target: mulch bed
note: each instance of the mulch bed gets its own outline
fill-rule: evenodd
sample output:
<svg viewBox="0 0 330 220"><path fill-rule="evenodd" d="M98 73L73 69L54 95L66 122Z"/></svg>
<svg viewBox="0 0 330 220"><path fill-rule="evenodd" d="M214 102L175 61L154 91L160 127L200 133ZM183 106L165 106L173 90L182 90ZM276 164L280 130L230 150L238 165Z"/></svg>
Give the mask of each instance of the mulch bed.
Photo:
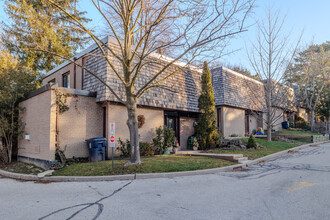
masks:
<svg viewBox="0 0 330 220"><path fill-rule="evenodd" d="M43 169L34 165L21 162L13 161L12 163L8 164L0 163L0 169L10 172L28 174L37 174L44 171Z"/></svg>

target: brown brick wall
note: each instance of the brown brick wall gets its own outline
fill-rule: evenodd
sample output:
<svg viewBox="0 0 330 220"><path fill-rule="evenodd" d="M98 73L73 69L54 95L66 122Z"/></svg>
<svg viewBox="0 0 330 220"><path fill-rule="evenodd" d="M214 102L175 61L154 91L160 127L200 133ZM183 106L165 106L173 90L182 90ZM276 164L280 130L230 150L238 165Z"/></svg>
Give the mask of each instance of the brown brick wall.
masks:
<svg viewBox="0 0 330 220"><path fill-rule="evenodd" d="M18 147L18 156L30 157L45 160L55 160L55 108L56 108L54 104L55 98L54 94L49 90L32 98L31 98L20 103L20 105L24 110L20 115L25 125L25 130L24 135L30 135L30 140L25 140L23 136L19 140Z"/></svg>
<svg viewBox="0 0 330 220"><path fill-rule="evenodd" d="M58 125L59 133L59 141L61 149L65 150L65 154L67 158L78 157L88 157L89 154L87 149L85 140L90 138L103 136L103 113L102 106L95 102L95 98L91 97L79 96L71 96L67 98L67 103L69 107L69 110L59 115Z"/></svg>
<svg viewBox="0 0 330 220"><path fill-rule="evenodd" d="M163 110L152 109L146 108L137 108L137 115L145 115L145 124L139 129L140 141L152 143L152 140L155 136L155 129L160 126L164 126L164 114ZM115 139L116 143L116 147L118 147L118 139L120 138L124 141L129 138L129 130L127 124L127 120L128 116L126 107L122 105L119 105L107 103L107 111L108 116L107 123L109 126L110 122L116 122L116 135ZM117 150L114 155L119 156L120 154ZM109 141L109 131L107 130L108 143ZM109 151L109 157L111 154L111 148Z"/></svg>
<svg viewBox="0 0 330 220"><path fill-rule="evenodd" d="M103 135L103 123L102 106L94 101L97 100L93 97L72 95L73 90L58 88L60 92L67 94L67 93L72 94L67 99L68 110L63 113L58 115L58 133L60 150L63 150L67 158L76 157L88 157L88 153L85 141L86 139L94 137L99 137ZM54 90L49 90L24 101L19 105L26 110L20 114L25 125L25 134L30 135L30 140L26 140L23 138L19 139L19 145L18 156L41 159L42 160L51 161L55 159L56 137L56 96Z"/></svg>

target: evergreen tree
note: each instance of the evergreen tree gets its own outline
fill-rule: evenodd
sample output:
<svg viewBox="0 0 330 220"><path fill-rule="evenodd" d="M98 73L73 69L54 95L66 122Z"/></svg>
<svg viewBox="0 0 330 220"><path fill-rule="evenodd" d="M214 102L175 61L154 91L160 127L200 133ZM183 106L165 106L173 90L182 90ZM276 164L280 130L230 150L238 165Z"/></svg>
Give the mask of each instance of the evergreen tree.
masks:
<svg viewBox="0 0 330 220"><path fill-rule="evenodd" d="M252 148L256 148L257 146L257 144L255 138L254 139L253 135L250 135L249 139L248 140L247 147L248 149Z"/></svg>
<svg viewBox="0 0 330 220"><path fill-rule="evenodd" d="M213 142L216 143L219 138L219 135L217 131L216 120L215 103L213 90L210 71L206 60L203 67L202 82L202 91L200 96L198 100L198 106L201 113L198 119L198 124L196 129L197 133L197 137L199 145L202 150L209 148Z"/></svg>
<svg viewBox="0 0 330 220"><path fill-rule="evenodd" d="M71 57L86 41L85 33L81 29L72 27L72 18L61 13L59 9L53 6L46 1L42 0L7 0L5 3L5 10L9 18L6 23L2 22L3 30L2 40L5 46L14 56L18 57L20 62L27 66L31 67L33 71L49 71L55 66L64 61L58 56L54 56L54 54L67 57ZM84 17L85 12L81 12L76 9L77 0L64 0L57 1L59 5L72 13L81 23L85 23L90 20ZM44 53L48 51L52 53Z"/></svg>

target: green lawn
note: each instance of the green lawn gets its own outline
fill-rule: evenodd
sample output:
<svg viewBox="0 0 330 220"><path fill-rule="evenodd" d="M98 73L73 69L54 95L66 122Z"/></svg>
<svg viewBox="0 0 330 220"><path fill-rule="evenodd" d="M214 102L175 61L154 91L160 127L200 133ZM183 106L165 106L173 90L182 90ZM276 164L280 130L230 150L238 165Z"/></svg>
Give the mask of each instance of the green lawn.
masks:
<svg viewBox="0 0 330 220"><path fill-rule="evenodd" d="M263 139L256 138L256 142L262 146L267 147L264 149L258 149L238 150L220 150L222 149L210 150L207 152L212 153L216 153L223 154L221 153L238 154L242 154L250 159L255 159L271 154L291 148L304 144L300 142L290 143L278 141L267 142L267 140ZM244 138L240 140L244 141L243 142L247 143L248 138Z"/></svg>
<svg viewBox="0 0 330 220"><path fill-rule="evenodd" d="M58 176L94 176L117 175L127 174L144 173L152 173L173 172L195 170L214 168L227 166L235 164L225 160L203 157L188 156L167 155L157 156L141 158L143 163L141 165L127 166L123 166L127 160L114 160L114 168L112 171L111 165L111 161L107 161L92 163L81 163L73 164L62 169L54 171L53 175Z"/></svg>
<svg viewBox="0 0 330 220"><path fill-rule="evenodd" d="M288 136L305 136L320 135L319 133L315 133L310 131L304 131L288 130L279 130L281 131L276 131L276 135L277 134Z"/></svg>
<svg viewBox="0 0 330 220"><path fill-rule="evenodd" d="M29 174L37 174L44 171L45 170L32 164L30 164L19 162L13 162L10 164L6 164L0 163L0 169L7 171L16 173Z"/></svg>

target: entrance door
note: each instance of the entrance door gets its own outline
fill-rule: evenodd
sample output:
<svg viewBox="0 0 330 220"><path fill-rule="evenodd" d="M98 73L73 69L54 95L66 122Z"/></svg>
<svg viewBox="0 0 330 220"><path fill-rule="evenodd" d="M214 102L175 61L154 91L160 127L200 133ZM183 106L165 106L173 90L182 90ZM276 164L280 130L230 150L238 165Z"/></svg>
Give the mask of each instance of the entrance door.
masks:
<svg viewBox="0 0 330 220"><path fill-rule="evenodd" d="M245 115L245 134L249 134L249 115Z"/></svg>
<svg viewBox="0 0 330 220"><path fill-rule="evenodd" d="M177 116L171 116L165 115L165 125L169 128L173 129L175 133L175 135L178 141L180 142L179 129L179 117Z"/></svg>

